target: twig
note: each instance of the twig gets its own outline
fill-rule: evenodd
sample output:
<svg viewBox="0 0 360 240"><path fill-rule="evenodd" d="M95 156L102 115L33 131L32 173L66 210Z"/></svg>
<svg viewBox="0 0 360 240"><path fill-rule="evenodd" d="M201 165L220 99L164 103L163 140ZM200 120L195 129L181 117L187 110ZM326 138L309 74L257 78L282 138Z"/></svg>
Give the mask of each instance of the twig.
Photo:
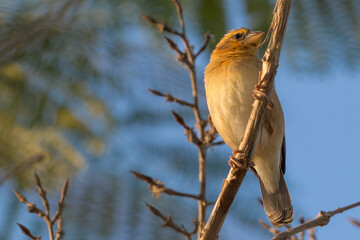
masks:
<svg viewBox="0 0 360 240"><path fill-rule="evenodd" d="M25 227L25 226L18 223L17 224L25 235L29 237L33 240L39 240L42 238L39 236L35 237L28 228Z"/></svg>
<svg viewBox="0 0 360 240"><path fill-rule="evenodd" d="M305 232L301 232L299 235L299 240L304 240L305 234ZM302 224L305 222L304 218L301 214L299 217L299 223Z"/></svg>
<svg viewBox="0 0 360 240"><path fill-rule="evenodd" d="M320 226L324 226L328 224L331 218L332 217L337 214L341 213L347 210L360 206L360 202L358 202L341 208L339 208L333 211L326 211L328 212L320 211L319 213L315 218L297 226L279 233L274 236L271 240L285 240L292 236L296 234L315 227Z"/></svg>
<svg viewBox="0 0 360 240"><path fill-rule="evenodd" d="M44 219L48 228L49 236L49 240L54 240L54 236L53 225L57 222L56 240L62 240L64 235L64 231L62 225L62 218L61 216L65 205L64 201L67 193L68 185L68 178L62 188L60 200L58 203L58 209L52 218L50 216L50 207L49 202L46 196L46 192L42 186L41 181L36 172L34 172L34 177L36 184L38 188L38 194L42 200L45 211L44 211L39 208L35 204L28 201L25 196L15 190L13 190L16 196L20 202L28 206L28 211L31 213L35 213L39 216ZM24 234L28 236L32 235L30 231L24 226L18 223L19 226L24 233ZM40 239L40 237L34 237L31 239Z"/></svg>
<svg viewBox="0 0 360 240"><path fill-rule="evenodd" d="M274 235L278 233L280 232L276 229L272 227L263 221L264 220L258 219L259 224L264 228Z"/></svg>
<svg viewBox="0 0 360 240"><path fill-rule="evenodd" d="M160 197L161 193L164 193L169 195L185 197L192 198L196 200L199 200L199 196L197 195L179 192L171 189L170 188L166 188L162 182L148 176L147 176L135 171L130 171L136 178L149 184L148 189L154 194L156 198Z"/></svg>
<svg viewBox="0 0 360 240"><path fill-rule="evenodd" d="M360 227L360 221L356 219L352 218L349 219L349 220L354 226L359 227Z"/></svg>
<svg viewBox="0 0 360 240"><path fill-rule="evenodd" d="M166 97L168 101L175 102L192 108L196 122L195 127L197 130L198 136L192 128L186 125L182 117L174 112L172 112L175 119L179 124L185 128L185 133L188 138L188 141L197 146L199 155L198 154L199 168L199 181L200 185L199 194L197 195L198 205L198 234L202 231L205 221L206 208L208 204L206 200L206 152L209 146L216 146L211 144L216 137L216 130L212 129L209 124L209 131L205 131L208 121L202 118L198 102L198 94L195 61L199 54L204 51L209 42L211 35L207 32L204 37L204 42L198 52L195 55L193 47L187 37L182 8L180 2L177 0L172 0L176 8L181 31L175 30L164 23L161 23L151 17L144 15L141 16L149 22L156 25L160 33L166 32L166 33L171 34L180 38L184 46L184 50L182 52L174 41L167 37L165 39L172 50L173 49L177 54L179 63L189 71L189 74L192 91L193 102L188 102L175 98L171 95L166 95L154 90L151 92L157 95Z"/></svg>
<svg viewBox="0 0 360 240"><path fill-rule="evenodd" d="M163 221L162 227L169 227L176 231L177 232L181 233L189 240L191 240L191 235L195 234L197 229L197 222L195 219L193 222L195 226L195 230L191 231L193 232L188 232L183 225L180 227L174 223L171 216L166 217L157 209L149 204L145 202L146 205L153 214L161 218Z"/></svg>
<svg viewBox="0 0 360 240"><path fill-rule="evenodd" d="M309 240L316 240L316 237L315 233L316 229L314 228L310 228L309 231Z"/></svg>
<svg viewBox="0 0 360 240"><path fill-rule="evenodd" d="M69 183L69 179L66 179L66 180L62 188L61 193L60 201L58 203L58 209L54 215L51 220L52 224L53 224L60 218L65 207L65 202L64 204L66 194L67 194Z"/></svg>
<svg viewBox="0 0 360 240"><path fill-rule="evenodd" d="M212 37L212 36L209 31L205 33L204 36L204 41L201 47L195 55L195 59L196 58L205 50L208 45L209 42Z"/></svg>
<svg viewBox="0 0 360 240"><path fill-rule="evenodd" d="M279 64L279 58L282 44L286 28L287 21L290 9L291 0L278 0L276 4L273 18L271 26L272 30L272 35L263 59L262 70L259 75L259 84L263 93L268 95L272 89L275 75ZM201 240L209 240L216 239L232 203L243 180L246 174L247 170L241 169L234 169L232 168L223 183L222 189L210 216L202 233ZM245 154L238 154L234 157L240 158L245 162L247 166L250 166L254 152L256 141L259 135L260 129L263 124L264 114L266 108L268 104L268 98L257 99L255 98L251 114L247 124L244 136L239 147L240 152Z"/></svg>
<svg viewBox="0 0 360 240"><path fill-rule="evenodd" d="M16 165L15 167L10 170L0 178L0 185L6 181L6 180L15 175L28 169L35 164L41 162L45 159L45 155L41 153L37 154L36 154L30 157Z"/></svg>
<svg viewBox="0 0 360 240"><path fill-rule="evenodd" d="M183 126L185 130L185 134L189 143L192 143L200 147L200 149L203 145L203 141L199 139L194 130L194 129L186 125L186 124L184 120L180 115L173 111L171 111L172 114L174 118L179 125Z"/></svg>
<svg viewBox="0 0 360 240"><path fill-rule="evenodd" d="M213 142L209 144L208 143L208 147L212 147L222 145L226 142L222 141L216 141L218 142Z"/></svg>
<svg viewBox="0 0 360 240"><path fill-rule="evenodd" d="M147 89L147 90L155 95L164 97L167 102L174 102L184 106L189 106L187 107L193 108L194 106L193 104L181 99L174 97L170 94L166 94L162 93L159 91L151 89Z"/></svg>
<svg viewBox="0 0 360 240"><path fill-rule="evenodd" d="M161 32L165 31L172 34L180 36L182 35L177 31L171 28L165 23L161 23L157 21L153 18L149 16L142 14L141 17L142 17L147 21L154 24L158 27L159 33L163 33Z"/></svg>

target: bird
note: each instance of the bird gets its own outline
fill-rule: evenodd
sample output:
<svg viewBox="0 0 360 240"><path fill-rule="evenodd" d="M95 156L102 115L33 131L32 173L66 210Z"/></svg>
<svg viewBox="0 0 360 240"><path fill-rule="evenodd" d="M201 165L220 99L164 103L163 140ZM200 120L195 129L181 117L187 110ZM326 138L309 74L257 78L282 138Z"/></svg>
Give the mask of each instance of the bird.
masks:
<svg viewBox="0 0 360 240"><path fill-rule="evenodd" d="M207 104L212 121L217 131L227 145L234 150L233 154L238 152L238 148L243 137L252 108L254 86L258 85L258 77L263 63L257 57L259 44L265 33L244 28L239 28L228 32L218 43L212 53L204 74L204 81ZM293 218L293 209L290 195L284 179L286 154L284 116L280 102L274 86L268 96L271 101L272 109L266 109L264 122L257 141L251 168L259 180L264 210L272 225L277 228L292 222ZM232 155L228 164L233 167L242 167L239 161Z"/></svg>

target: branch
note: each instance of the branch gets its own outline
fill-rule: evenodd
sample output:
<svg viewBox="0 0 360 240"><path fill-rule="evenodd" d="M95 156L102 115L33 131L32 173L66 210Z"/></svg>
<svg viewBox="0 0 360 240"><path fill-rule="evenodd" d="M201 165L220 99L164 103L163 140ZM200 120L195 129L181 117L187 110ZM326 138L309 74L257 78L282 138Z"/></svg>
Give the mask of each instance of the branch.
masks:
<svg viewBox="0 0 360 240"><path fill-rule="evenodd" d="M148 176L142 174L135 171L130 171L136 178L147 183L148 183L148 187L150 191L154 194L156 198L160 197L161 193L164 193L168 195L178 196L191 198L197 200L199 200L199 196L197 195L179 192L171 189L170 188L166 188L162 182Z"/></svg>
<svg viewBox="0 0 360 240"><path fill-rule="evenodd" d="M189 106L187 107L193 108L194 106L193 104L181 99L174 97L170 94L165 94L159 91L151 89L147 89L147 90L155 95L164 97L167 102L174 102L184 106Z"/></svg>
<svg viewBox="0 0 360 240"><path fill-rule="evenodd" d="M42 238L39 236L35 237L28 228L27 229L24 225L17 223L17 224L25 235L29 237L33 240L39 240Z"/></svg>
<svg viewBox="0 0 360 240"><path fill-rule="evenodd" d="M359 227L360 227L360 221L356 219L352 218L349 219L349 220L354 226Z"/></svg>
<svg viewBox="0 0 360 240"><path fill-rule="evenodd" d="M67 179L64 184L62 188L61 193L60 201L58 203L58 209L54 215L51 220L52 224L53 224L58 220L62 213L65 207L65 203L64 203L68 188L69 184L69 179Z"/></svg>
<svg viewBox="0 0 360 240"><path fill-rule="evenodd" d="M197 58L206 48L209 42L212 37L212 36L208 30L204 35L204 41L201 47L197 53L195 54L195 58Z"/></svg>
<svg viewBox="0 0 360 240"><path fill-rule="evenodd" d="M238 150L243 154L238 153L235 157L244 160L246 166L250 166L251 161L254 154L255 144L260 132L261 127L263 124L265 110L268 104L268 99L261 96L266 95L269 95L273 85L275 75L278 67L281 48L286 28L287 21L290 9L291 0L278 0L275 7L273 19L269 31L272 31L272 35L263 59L262 70L259 75L259 84L255 90L261 91L264 94L258 95L261 97L255 98L255 99L250 117L246 127L245 133ZM201 240L209 240L216 239L228 212L246 174L247 170L239 168L235 169L232 168L223 183L222 189L209 218L202 233Z"/></svg>
<svg viewBox="0 0 360 240"><path fill-rule="evenodd" d="M191 45L186 33L182 8L179 0L172 0L175 5L181 30L181 32L175 30L166 25L165 23L161 23L148 16L142 15L143 18L149 22L155 24L158 28L160 33L165 32L179 37L183 44L184 49L182 52L175 42L169 38L164 36L169 46L177 53L180 64L188 70L192 92L193 101L190 103L172 96L170 94L166 95L156 91L157 92L152 91L155 95L166 97L168 101L179 103L179 104L190 107L193 111L195 119L195 127L198 133L198 136L193 128L186 125L182 117L174 112L172 112L175 119L179 124L185 128L185 134L190 142L197 146L198 150L199 172L199 183L200 187L198 196L196 195L198 202L198 235L202 230L205 222L206 208L209 204L206 200L206 152L209 146L214 146L218 144L211 145L216 136L216 130L211 129L211 125L209 131L204 131L208 122L202 118L200 109L199 107L198 98L197 77L195 63L196 58L204 51L211 37L210 33L206 33L204 37L204 42L197 53L195 55L193 46Z"/></svg>
<svg viewBox="0 0 360 240"><path fill-rule="evenodd" d="M39 177L35 171L34 174L34 179L38 188L38 194L42 200L45 210L45 212L37 207L35 203L30 203L25 196L15 190L13 190L16 196L20 202L26 204L30 213L35 213L39 216L45 221L48 228L49 238L50 240L54 240L54 236L53 225L57 220L57 227L56 236L55 240L62 240L65 233L64 233L62 221L62 213L65 206L64 201L65 197L67 193L68 185L69 180L67 179L63 186L61 193L60 201L58 203L58 209L52 218L50 216L50 207L49 202L46 196L46 192L42 186L41 181ZM35 240L39 240L41 238L32 236L31 232L24 226L18 223L19 226L24 233L26 235L30 237Z"/></svg>
<svg viewBox="0 0 360 240"><path fill-rule="evenodd" d="M189 143L193 143L198 146L201 146L203 143L197 136L193 128L187 126L184 120L180 115L173 111L171 111L172 114L176 122L183 127L184 127L185 131L185 135L187 136L187 139Z"/></svg>
<svg viewBox="0 0 360 240"><path fill-rule="evenodd" d="M320 226L324 226L328 224L331 218L332 217L337 214L341 213L347 210L360 206L360 202L355 203L335 210L326 212L320 211L318 215L313 219L297 226L287 230L279 233L274 236L271 240L285 240L292 236L296 234L315 227Z"/></svg>
<svg viewBox="0 0 360 240"><path fill-rule="evenodd" d="M205 131L204 144L208 146L206 147L212 147L218 145L220 145L224 143L224 141L212 142L216 139L217 135L217 131L212 121L210 114L209 114L207 119L207 123L209 126L209 130L207 130Z"/></svg>
<svg viewBox="0 0 360 240"><path fill-rule="evenodd" d="M198 224L197 220L194 220L193 222L195 226L195 228L192 232L188 232L183 225L180 227L174 223L171 216L166 217L157 209L149 204L145 202L146 205L151 212L155 215L161 218L163 221L162 227L169 227L178 232L182 234L189 240L191 240L191 235L195 234L197 230Z"/></svg>
<svg viewBox="0 0 360 240"><path fill-rule="evenodd" d="M141 14L141 17L147 21L151 23L156 25L160 34L161 33L164 31L174 35L182 36L182 34L175 30L171 28L165 23L158 22L158 21L151 17L143 14Z"/></svg>
<svg viewBox="0 0 360 240"><path fill-rule="evenodd" d="M272 227L265 222L261 219L258 219L259 224L264 228L274 235L278 233L280 232L276 229Z"/></svg>
<svg viewBox="0 0 360 240"><path fill-rule="evenodd" d="M6 181L6 180L15 175L28 169L35 164L40 162L44 160L45 159L45 155L41 153L37 154L36 154L28 158L22 162L21 162L13 168L10 170L0 178L0 185Z"/></svg>

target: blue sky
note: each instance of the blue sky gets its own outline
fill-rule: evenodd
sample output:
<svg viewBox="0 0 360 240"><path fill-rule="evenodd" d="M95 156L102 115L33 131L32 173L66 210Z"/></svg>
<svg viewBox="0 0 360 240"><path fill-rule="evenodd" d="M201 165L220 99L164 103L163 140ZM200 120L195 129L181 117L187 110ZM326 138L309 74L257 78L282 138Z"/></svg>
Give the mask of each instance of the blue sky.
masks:
<svg viewBox="0 0 360 240"><path fill-rule="evenodd" d="M287 154L287 169L285 177L292 197L296 220L301 213L306 218L314 218L320 210L329 211L359 201L358 173L360 166L358 156L360 129L359 91L360 87L360 70L350 70L340 62L332 65L322 73L294 70L289 66L285 48L284 48L275 82L277 91L283 106L286 124ZM196 150L187 143L183 133L183 129L173 122L169 113L169 109L175 109L181 114L187 114L186 110L164 102L164 100L148 93L145 88L153 88L172 93L176 96L189 97L190 93L184 83L187 79L187 72L176 64L174 54L159 47L163 42L149 33L157 30L148 26L142 28L137 25L122 29L124 36L132 36L123 39L128 51L126 57L117 60L104 58L98 61L104 66L104 71L126 78L124 94L119 94L116 89L110 89L108 84L102 90L98 89L118 118L125 120L136 110L149 110L160 116L164 116L164 121L155 123L151 122L146 126L142 123L124 127L116 125L107 143L106 150L100 161L89 162L90 167L73 179L72 190L75 196L77 187L82 186L87 179L82 177L98 170L115 175L127 175L129 170L144 170L143 172L163 181L169 186L181 191L196 192L198 188L195 165L181 164L167 161L171 156L157 159L157 155L151 155L152 147L161 147L164 143L171 148L187 146L190 153L182 153L196 157ZM264 239L264 231L254 226L258 223L241 224L238 220L239 208L246 209L250 207L265 221L266 217L261 207L255 203L260 194L259 186L253 174L249 173L246 178L245 183L241 188L222 230L220 239L232 239L237 236L242 239ZM359 239L359 230L348 222L349 217L360 218L360 207L333 217L328 226L317 228L316 234L319 240ZM209 200L214 200L216 194L219 190L229 168L227 161L231 151L226 145L209 152L209 164L220 166L217 173L209 173L208 178ZM242 1L227 0L227 30L242 27L249 27ZM7 196L0 199L0 212L6 211L14 199L11 190L12 186L10 182L0 188L1 196ZM200 57L198 65L200 103L205 107L205 99L202 81L202 72L209 59L206 53ZM22 205L16 220L29 225L36 217L30 216ZM144 198L140 201L162 202L151 197L144 184L142 189ZM192 216L196 204L183 205L190 208L182 210L181 214ZM162 224L143 207L146 215L145 221L157 221ZM135 180L130 178L124 185L131 190L135 185ZM14 239L22 235L15 224L12 230ZM203 39L191 39L198 47ZM113 234L109 239L113 239L119 235L115 227ZM133 234L143 240L140 229ZM183 174L187 171L195 174ZM117 217L126 219L125 215ZM165 206L166 211L171 207Z"/></svg>

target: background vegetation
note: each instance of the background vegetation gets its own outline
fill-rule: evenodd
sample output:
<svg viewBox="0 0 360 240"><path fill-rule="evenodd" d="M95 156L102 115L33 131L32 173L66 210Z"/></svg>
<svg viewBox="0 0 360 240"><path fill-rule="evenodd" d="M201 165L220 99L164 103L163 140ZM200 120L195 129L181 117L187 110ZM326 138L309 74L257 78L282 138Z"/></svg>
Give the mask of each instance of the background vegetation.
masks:
<svg viewBox="0 0 360 240"><path fill-rule="evenodd" d="M168 111L172 108L184 115L191 114L188 110L168 105L146 92L146 87L190 97L186 71L180 68L164 42L149 24L143 22L139 15L145 13L170 24L176 24L175 10L170 0L105 0L101 1L83 0L58 1L52 0L2 0L0 6L0 176L4 176L36 154L44 154L45 159L1 182L0 217L0 239L19 239L20 231L14 223L19 220L39 234L46 232L45 226L33 216L28 216L11 192L12 188L33 192L32 170L36 168L47 189L59 190L66 177L70 177L71 181L64 218L66 235L65 239L119 239L174 239L180 237L169 230L159 228L160 222L148 212L143 203L147 201L160 205L179 222L190 223L195 214L196 205L190 200L167 197L154 200L146 190L146 186L134 179L127 171L133 169L154 175L171 186L196 192L197 170L193 167L196 151L186 143L182 130L173 121ZM356 0L331 1L319 0L299 0L293 2L282 58L288 72L305 77L304 73L311 73L312 81L331 79L330 69L339 68L346 72L356 72L359 64L360 44L360 7ZM266 0L221 1L217 0L184 0L183 4L190 37L199 48L204 33L209 30L214 36L210 49L200 58L198 68L199 80L215 44L230 29L244 26L259 30L266 30L271 20L274 1ZM250 226L256 231L261 229L255 220L262 216L262 207L248 209L247 202L255 200L258 186L255 177L248 177L247 182L228 222L239 221L245 226ZM224 147L212 152L208 165L208 199L215 199L222 180L228 169L226 161L230 151ZM201 108L206 112L204 91L200 80ZM224 229L224 239L231 233L231 229ZM262 229L260 235L267 233Z"/></svg>

